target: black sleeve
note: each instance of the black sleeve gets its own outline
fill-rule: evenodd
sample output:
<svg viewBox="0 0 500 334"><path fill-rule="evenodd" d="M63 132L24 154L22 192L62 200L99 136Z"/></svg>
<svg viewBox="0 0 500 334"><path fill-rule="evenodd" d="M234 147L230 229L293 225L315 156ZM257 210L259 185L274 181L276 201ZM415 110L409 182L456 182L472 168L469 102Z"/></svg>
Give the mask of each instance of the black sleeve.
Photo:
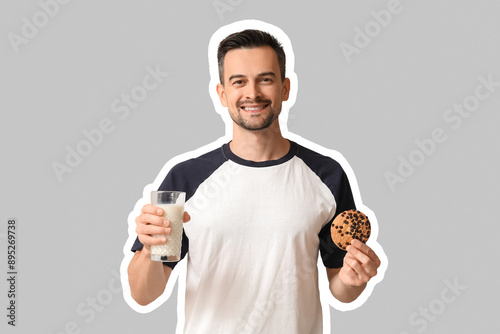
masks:
<svg viewBox="0 0 500 334"><path fill-rule="evenodd" d="M356 208L348 178L344 171L342 169L341 177L337 178L331 186L332 192L336 201L336 211L333 217L321 230L319 234L320 244L320 254L325 267L330 268L338 268L342 267L344 257L346 252L335 245L331 237L331 224L337 215L347 210Z"/></svg>

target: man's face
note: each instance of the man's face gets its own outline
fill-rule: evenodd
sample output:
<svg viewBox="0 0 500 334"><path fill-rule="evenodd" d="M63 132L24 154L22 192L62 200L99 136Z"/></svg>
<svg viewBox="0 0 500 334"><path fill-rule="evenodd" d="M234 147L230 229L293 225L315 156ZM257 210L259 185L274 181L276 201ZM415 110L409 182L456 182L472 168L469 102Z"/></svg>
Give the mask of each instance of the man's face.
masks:
<svg viewBox="0 0 500 334"><path fill-rule="evenodd" d="M280 68L276 54L272 48L267 46L248 49L238 49L229 51L225 56L224 65L224 85L219 84L216 89L223 106L228 107L229 113L233 121L242 128L248 130L260 130L269 127L278 117L281 111L283 101L288 99L290 84L289 79L281 80Z"/></svg>

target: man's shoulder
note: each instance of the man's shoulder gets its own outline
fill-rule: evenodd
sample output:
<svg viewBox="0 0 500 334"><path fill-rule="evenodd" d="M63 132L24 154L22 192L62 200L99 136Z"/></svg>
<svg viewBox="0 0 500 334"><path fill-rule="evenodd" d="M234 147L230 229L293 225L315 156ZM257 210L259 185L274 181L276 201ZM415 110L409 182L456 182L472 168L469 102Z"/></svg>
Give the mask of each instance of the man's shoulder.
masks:
<svg viewBox="0 0 500 334"><path fill-rule="evenodd" d="M323 149L318 152L310 148L298 145L297 152L297 157L301 159L306 164L308 168L316 174L319 178L331 191L337 201L345 200L345 198L352 198L348 177L344 169L337 159L339 159L345 163L345 160L339 152L333 150ZM354 205L350 201L346 207Z"/></svg>
<svg viewBox="0 0 500 334"><path fill-rule="evenodd" d="M204 153L199 154L193 157L178 163L172 167L170 172L172 173L184 175L188 174L203 174L204 171L212 171L216 169L221 165L227 160L223 153L223 145Z"/></svg>
<svg viewBox="0 0 500 334"><path fill-rule="evenodd" d="M343 169L339 162L333 157L333 154L329 155L325 152L326 153L320 153L317 151L299 144L297 144L297 151L296 156L302 160L303 160L305 164L317 174L329 172L330 173L343 173Z"/></svg>
<svg viewBox="0 0 500 334"><path fill-rule="evenodd" d="M186 199L190 198L194 193L199 185L203 182L227 160L224 156L221 145L219 147L207 152L195 156L197 152L194 150L192 157L178 163L173 166L168 172L158 190L172 190L185 191L187 195Z"/></svg>

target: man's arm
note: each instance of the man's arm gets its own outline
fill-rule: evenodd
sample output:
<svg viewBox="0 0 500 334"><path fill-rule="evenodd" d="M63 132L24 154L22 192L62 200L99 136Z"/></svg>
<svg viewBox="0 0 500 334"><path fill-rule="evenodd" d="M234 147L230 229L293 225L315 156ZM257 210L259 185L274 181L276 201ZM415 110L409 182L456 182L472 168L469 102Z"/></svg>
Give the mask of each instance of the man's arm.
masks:
<svg viewBox="0 0 500 334"><path fill-rule="evenodd" d="M355 300L364 290L368 281L377 274L377 269L380 265L380 260L373 250L365 244L359 241L354 239L351 245L347 247L347 253L344 258L343 266L340 268L326 268L328 277L330 290L333 296L340 301L345 303L349 303Z"/></svg>
<svg viewBox="0 0 500 334"><path fill-rule="evenodd" d="M163 218L163 210L159 207L148 204L142 208L141 213L136 219L136 232L140 241L143 245L142 250L137 250L134 255L128 267L128 272L129 284L132 298L140 305L147 305L156 299L163 293L171 273L172 269L161 262L151 261L151 245L164 244L167 238L159 237L155 237L152 235L168 235L171 233L170 220ZM184 223L190 220L189 214L185 211L183 219Z"/></svg>
<svg viewBox="0 0 500 334"><path fill-rule="evenodd" d="M129 265L128 269L129 283L132 297L139 305L147 305L159 297L163 293L171 273L172 269L161 262L153 261L150 259L151 255L150 251L145 248L140 251L136 251Z"/></svg>

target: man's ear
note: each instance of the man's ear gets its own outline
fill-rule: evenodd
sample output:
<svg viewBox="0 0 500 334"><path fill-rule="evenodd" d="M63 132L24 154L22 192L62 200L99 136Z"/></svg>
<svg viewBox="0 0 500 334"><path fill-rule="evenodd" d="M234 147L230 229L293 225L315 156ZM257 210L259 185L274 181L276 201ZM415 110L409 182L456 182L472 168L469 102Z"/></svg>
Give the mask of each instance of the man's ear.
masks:
<svg viewBox="0 0 500 334"><path fill-rule="evenodd" d="M284 83L283 81L283 86L282 101L287 101L289 97L290 89L290 82L289 78L285 78Z"/></svg>
<svg viewBox="0 0 500 334"><path fill-rule="evenodd" d="M217 93L219 97L221 103L223 107L227 107L227 102L226 100L224 87L223 85L219 83L216 87Z"/></svg>

